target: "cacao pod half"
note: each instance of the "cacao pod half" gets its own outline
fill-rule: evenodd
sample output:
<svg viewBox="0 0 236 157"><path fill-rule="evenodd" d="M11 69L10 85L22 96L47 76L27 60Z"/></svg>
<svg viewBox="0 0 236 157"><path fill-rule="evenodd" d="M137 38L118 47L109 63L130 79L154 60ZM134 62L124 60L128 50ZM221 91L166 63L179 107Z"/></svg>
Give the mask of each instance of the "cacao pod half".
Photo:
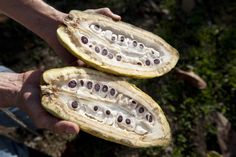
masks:
<svg viewBox="0 0 236 157"><path fill-rule="evenodd" d="M119 77L115 77L92 69L73 67L64 67L66 68L52 69L44 72L43 77L44 82L41 86L42 94L42 104L44 108L55 116L78 124L82 130L95 136L111 141L132 147L138 147L161 146L168 144L171 138L170 127L163 112L159 106L152 98L133 85L125 81Z"/></svg>
<svg viewBox="0 0 236 157"><path fill-rule="evenodd" d="M166 42L158 36L154 34L131 25L120 21L116 22L109 18L99 14L83 12L74 10L72 10L64 21L65 25L61 26L57 29L58 40L75 56L82 60L89 65L101 71L114 74L138 78L150 78L160 76L171 70L177 63L179 56L178 52Z"/></svg>

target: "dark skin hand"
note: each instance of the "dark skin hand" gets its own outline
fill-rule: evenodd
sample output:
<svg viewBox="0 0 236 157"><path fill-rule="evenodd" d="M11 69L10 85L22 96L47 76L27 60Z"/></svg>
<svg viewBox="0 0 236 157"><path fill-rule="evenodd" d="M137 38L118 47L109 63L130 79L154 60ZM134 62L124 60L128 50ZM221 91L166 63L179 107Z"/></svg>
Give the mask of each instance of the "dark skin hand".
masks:
<svg viewBox="0 0 236 157"><path fill-rule="evenodd" d="M60 120L52 116L45 111L41 106L40 89L39 85L41 80L42 71L37 70L35 71L29 71L25 73L23 73L23 84L21 89L19 93L18 94L18 98L17 102L21 102L17 105L23 110L31 117L36 127L41 128L46 128L54 132L59 133L79 133L79 126L71 122L63 120Z"/></svg>
<svg viewBox="0 0 236 157"><path fill-rule="evenodd" d="M75 134L79 132L79 126L76 124L65 120L61 120L56 118L43 109L41 105L40 90L40 83L42 71L37 70L35 71L29 71L24 73L18 74L4 73L0 73L0 100L4 100L0 103L0 107L13 107L15 106L20 108L28 114L32 119L35 124L37 128L43 128L59 133L70 133ZM0 0L0 11L17 21L36 34L49 44L56 53L59 56L67 63L70 65L79 65L83 67L84 63L80 61L69 53L59 42L57 39L56 32L58 25L63 23L63 19L68 15L59 11L45 3L41 0ZM119 21L121 17L111 12L110 8L103 8L99 9L95 9L85 10L88 12L94 12L105 15L111 17L114 21Z"/></svg>

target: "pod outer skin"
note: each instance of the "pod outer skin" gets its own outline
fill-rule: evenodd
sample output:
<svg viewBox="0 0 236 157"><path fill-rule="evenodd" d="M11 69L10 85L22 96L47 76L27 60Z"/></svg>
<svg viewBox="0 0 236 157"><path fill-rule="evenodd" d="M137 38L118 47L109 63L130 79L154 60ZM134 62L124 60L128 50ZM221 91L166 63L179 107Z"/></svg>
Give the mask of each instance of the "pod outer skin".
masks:
<svg viewBox="0 0 236 157"><path fill-rule="evenodd" d="M145 141L145 135L134 135L128 132L123 132L117 131L113 127L109 126L104 127L103 124L98 123L90 120L84 120L82 117L72 113L71 111L64 108L62 103L54 100L48 95L47 91L42 90L42 106L49 112L55 116L62 119L74 122L80 126L81 130L100 138L117 143L131 147L144 147L161 146L165 146L169 144L171 139L171 134L169 125L165 116L162 110L158 104L149 96L136 87L136 86L129 83L114 76L109 75L93 70L85 68L71 67L66 67L64 68L52 69L45 72L44 71L43 78L44 83L40 86L50 85L48 86L53 85L53 82L58 80L62 76L66 75L70 73L78 74L85 73L89 75L93 75L98 77L102 79L109 80L116 83L117 85L125 87L127 91L134 93L138 97L142 97L143 101L147 103L151 107L153 112L158 115L161 122L162 128L165 135L160 138L148 141Z"/></svg>
<svg viewBox="0 0 236 157"><path fill-rule="evenodd" d="M71 53L78 58L87 64L101 71L109 73L116 75L126 76L136 78L149 78L158 77L163 75L171 70L176 65L179 58L179 54L177 50L171 46L161 38L158 36L152 33L139 28L127 23L119 21L114 21L112 20L108 17L98 14L92 13L88 13L76 10L71 10L70 13L81 19L85 19L87 18L91 20L91 17L95 22L97 21L104 24L104 25L107 23L115 25L113 26L123 28L122 31L127 32L133 32L137 34L141 34L147 38L149 38L156 42L155 43L160 45L166 49L171 56L171 58L169 62L165 63L165 65L160 69L159 69L152 71L141 71L137 69L130 69L124 68L117 66L112 66L100 61L95 60L91 57L85 54L85 51L89 51L86 49L82 47L84 46L77 47L71 42L68 33L66 33L66 26L62 25L61 24L57 30L57 35L58 39L63 46Z"/></svg>

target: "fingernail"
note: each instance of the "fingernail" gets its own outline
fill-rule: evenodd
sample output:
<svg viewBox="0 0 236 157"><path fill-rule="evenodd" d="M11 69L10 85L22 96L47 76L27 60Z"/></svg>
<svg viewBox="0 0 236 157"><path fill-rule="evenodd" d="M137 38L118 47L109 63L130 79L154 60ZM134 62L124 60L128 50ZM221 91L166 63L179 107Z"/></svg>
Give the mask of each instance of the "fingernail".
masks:
<svg viewBox="0 0 236 157"><path fill-rule="evenodd" d="M114 16L116 19L117 20L121 20L121 17L118 15L114 14Z"/></svg>
<svg viewBox="0 0 236 157"><path fill-rule="evenodd" d="M77 133L75 129L70 127L66 129L66 133L72 134L76 134Z"/></svg>
<svg viewBox="0 0 236 157"><path fill-rule="evenodd" d="M118 18L121 19L121 16L117 15Z"/></svg>

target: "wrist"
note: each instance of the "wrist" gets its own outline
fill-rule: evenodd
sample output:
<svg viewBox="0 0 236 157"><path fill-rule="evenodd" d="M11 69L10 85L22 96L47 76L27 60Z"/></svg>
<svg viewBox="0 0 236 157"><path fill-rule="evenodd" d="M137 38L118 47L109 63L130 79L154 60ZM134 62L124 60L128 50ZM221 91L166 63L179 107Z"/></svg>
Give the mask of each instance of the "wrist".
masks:
<svg viewBox="0 0 236 157"><path fill-rule="evenodd" d="M55 32L58 25L63 22L63 18L67 15L46 4L43 0L10 0L12 1L6 0L1 0L0 3L0 9L3 13L12 18L23 25L30 30L48 42L50 40L51 36L55 35Z"/></svg>
<svg viewBox="0 0 236 157"><path fill-rule="evenodd" d="M22 87L23 83L23 74L13 73L0 73L0 97L1 101L0 103L0 107L8 107L17 106L17 103L18 95Z"/></svg>
<svg viewBox="0 0 236 157"><path fill-rule="evenodd" d="M56 32L57 29L60 24L63 24L63 19L68 15L66 14L55 9L53 10L45 16L48 16L47 19L43 25L43 29L41 30L40 30L42 34L41 37L42 38L48 43L51 45L53 45L50 43L53 43L58 42Z"/></svg>
<svg viewBox="0 0 236 157"><path fill-rule="evenodd" d="M32 21L38 21L35 25L29 28L30 29L34 29L33 32L37 34L48 43L52 42L52 40L55 40L56 32L57 27L58 29L58 25L63 23L63 19L68 15L52 7L42 1L38 1L32 6L34 14L37 15L37 18Z"/></svg>

